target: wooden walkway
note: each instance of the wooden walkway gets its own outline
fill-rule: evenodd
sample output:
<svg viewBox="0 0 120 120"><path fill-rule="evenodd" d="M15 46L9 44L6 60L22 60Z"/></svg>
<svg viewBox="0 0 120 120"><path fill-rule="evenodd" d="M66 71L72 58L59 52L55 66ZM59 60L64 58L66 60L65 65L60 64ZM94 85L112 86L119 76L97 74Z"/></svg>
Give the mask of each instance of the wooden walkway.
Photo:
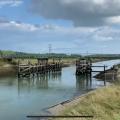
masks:
<svg viewBox="0 0 120 120"><path fill-rule="evenodd" d="M29 60L27 64L20 64L20 60L18 63L18 77L22 77L20 76L24 77L33 75L33 77L36 73L37 75L40 74L44 74L48 72L55 71L61 71L62 67L62 62L61 64L60 59L56 62L55 62L54 58L52 63L50 63L48 62L48 58L38 58L38 60L37 58L38 62L34 64L31 64Z"/></svg>
<svg viewBox="0 0 120 120"><path fill-rule="evenodd" d="M94 72L104 72L105 74L106 68L108 66L103 65L105 66L101 65L102 66L94 66L96 65L93 66L91 61L88 61L84 59L82 60L76 61L76 75L92 74L90 73ZM99 67L97 68L102 67L103 69L103 71L97 70L95 70L91 69L97 67L95 68Z"/></svg>
<svg viewBox="0 0 120 120"><path fill-rule="evenodd" d="M30 64L19 64L18 67L18 77L22 77L20 76L24 77L32 75L34 76L36 74L44 74L48 72L55 71L61 71L62 66L63 65L59 63L55 63L53 64L40 65L38 64L34 65Z"/></svg>

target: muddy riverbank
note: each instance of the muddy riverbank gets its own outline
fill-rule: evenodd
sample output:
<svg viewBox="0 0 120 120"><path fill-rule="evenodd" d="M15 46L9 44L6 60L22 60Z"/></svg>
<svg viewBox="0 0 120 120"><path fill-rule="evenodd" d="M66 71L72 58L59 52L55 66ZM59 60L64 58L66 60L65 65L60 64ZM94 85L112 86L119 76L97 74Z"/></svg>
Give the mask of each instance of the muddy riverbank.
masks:
<svg viewBox="0 0 120 120"><path fill-rule="evenodd" d="M6 64L2 66L0 66L0 76L12 76L17 74L17 67L14 65L10 64Z"/></svg>
<svg viewBox="0 0 120 120"><path fill-rule="evenodd" d="M119 79L120 77L120 67L119 69L118 65L116 65L112 67L104 72L104 71L99 73L93 77L96 78L100 80L103 80L104 79L110 82L114 82L114 81Z"/></svg>

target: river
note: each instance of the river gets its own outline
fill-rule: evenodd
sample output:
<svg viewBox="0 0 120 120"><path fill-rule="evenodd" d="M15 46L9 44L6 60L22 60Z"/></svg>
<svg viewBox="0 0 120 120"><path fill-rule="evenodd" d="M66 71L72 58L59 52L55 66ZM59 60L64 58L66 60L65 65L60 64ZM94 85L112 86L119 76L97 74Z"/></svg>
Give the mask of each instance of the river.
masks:
<svg viewBox="0 0 120 120"><path fill-rule="evenodd" d="M71 66L69 67L63 68L61 72L57 72L44 75L40 75L39 77L35 77L30 79L29 78L19 79L16 77L1 77L0 80L0 120L28 120L30 119L25 117L28 115L39 115L44 113L44 109L54 105L72 98L76 96L81 95L97 88L104 86L104 82L103 81L99 81L96 79L92 77L92 79L85 77L76 77L75 74L75 66ZM119 64L120 60L112 60L110 61L106 61L102 62L94 63L94 65L106 65L109 67L108 68L115 64ZM102 68L93 68L97 70ZM93 73L94 76L97 73Z"/></svg>

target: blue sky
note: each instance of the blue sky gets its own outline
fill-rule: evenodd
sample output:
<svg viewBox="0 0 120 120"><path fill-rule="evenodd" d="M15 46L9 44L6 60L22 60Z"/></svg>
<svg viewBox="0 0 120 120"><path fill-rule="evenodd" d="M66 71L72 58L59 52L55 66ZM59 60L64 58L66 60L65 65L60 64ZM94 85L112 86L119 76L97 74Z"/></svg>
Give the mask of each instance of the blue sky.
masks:
<svg viewBox="0 0 120 120"><path fill-rule="evenodd" d="M63 53L88 53L103 53L120 53L120 47L119 49L120 42L119 37L120 39L120 1L118 0L109 1L109 0L94 0L55 0L0 0L0 49L5 50L11 50L28 52L43 53L48 52L48 47L50 43L52 47L52 52Z"/></svg>

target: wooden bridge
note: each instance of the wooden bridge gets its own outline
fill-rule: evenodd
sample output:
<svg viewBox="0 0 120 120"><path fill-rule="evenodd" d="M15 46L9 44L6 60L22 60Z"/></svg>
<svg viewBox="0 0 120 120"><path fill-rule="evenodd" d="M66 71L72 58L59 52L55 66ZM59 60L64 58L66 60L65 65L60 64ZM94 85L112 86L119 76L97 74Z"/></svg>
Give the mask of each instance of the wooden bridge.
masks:
<svg viewBox="0 0 120 120"><path fill-rule="evenodd" d="M105 66L92 66L92 63L89 59L88 61L84 59L80 60L77 60L76 63L76 75L92 74L90 73L94 72L104 72L105 74L106 68L108 66L103 65ZM103 71L95 70L91 69L94 67L102 67L103 69Z"/></svg>
<svg viewBox="0 0 120 120"><path fill-rule="evenodd" d="M33 77L36 73L36 75L40 74L44 74L48 72L55 71L61 71L62 65L61 61L60 63L60 58L59 61L55 62L54 58L52 63L48 63L48 58L38 58L37 61L38 59L38 63L34 64L31 64L29 61L28 64L20 64L20 61L18 64L18 77L24 77L33 75Z"/></svg>

